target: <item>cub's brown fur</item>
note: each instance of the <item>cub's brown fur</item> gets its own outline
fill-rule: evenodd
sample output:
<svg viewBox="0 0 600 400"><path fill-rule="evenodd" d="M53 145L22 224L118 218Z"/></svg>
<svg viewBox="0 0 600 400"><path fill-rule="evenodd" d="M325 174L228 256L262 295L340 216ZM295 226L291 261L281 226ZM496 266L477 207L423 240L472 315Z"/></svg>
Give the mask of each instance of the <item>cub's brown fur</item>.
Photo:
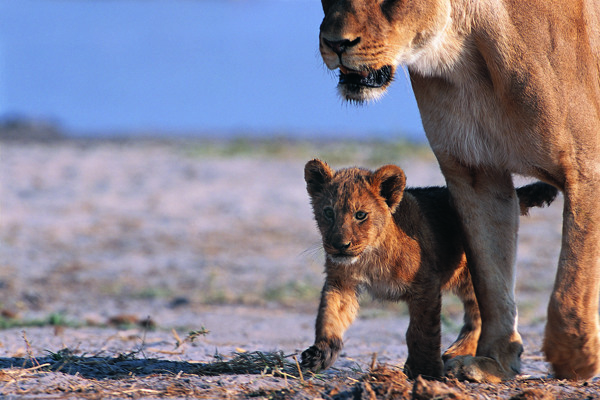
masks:
<svg viewBox="0 0 600 400"><path fill-rule="evenodd" d="M543 349L557 378L586 379L600 372L600 322L598 310L600 298L600 58L600 3L591 0L321 0L325 15L320 28L320 52L328 68L340 70L339 92L346 99L360 103L380 96L389 85L398 65L407 66L426 134L442 170L465 233L466 252L482 317L482 328L476 356L454 364L454 373L471 380L510 379L520 371L521 338L517 330L517 313L514 295L514 265L518 224L518 205L512 178L513 173L535 177L556 186L564 193L563 236L554 290L550 300Z"/></svg>
<svg viewBox="0 0 600 400"><path fill-rule="evenodd" d="M374 298L408 302L410 322L406 336L409 353L405 366L406 374L415 378L419 374L438 378L442 373L440 317L442 290L453 290L461 299L465 308L464 325L457 340L444 354L444 359L475 354L481 327L480 315L467 266L459 218L451 205L449 193L446 187L405 188L405 175L398 166L388 165L373 172L364 169L352 168L333 171L327 164L315 159L305 165L305 179L326 254L326 277L317 319L315 344L302 353L302 365L312 370L325 369L332 365L342 348L342 335L355 318L359 307L357 299L359 290L366 289ZM544 183L537 183L517 189L524 214L530 207L551 203L558 190Z"/></svg>

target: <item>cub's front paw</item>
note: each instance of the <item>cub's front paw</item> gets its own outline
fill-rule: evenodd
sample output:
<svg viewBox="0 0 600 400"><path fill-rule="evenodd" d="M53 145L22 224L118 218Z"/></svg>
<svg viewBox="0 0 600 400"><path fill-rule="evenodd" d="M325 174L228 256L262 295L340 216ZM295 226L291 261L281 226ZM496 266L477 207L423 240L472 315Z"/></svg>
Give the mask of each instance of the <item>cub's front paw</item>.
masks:
<svg viewBox="0 0 600 400"><path fill-rule="evenodd" d="M303 352L301 356L301 365L302 367L311 371L316 372L329 368L336 360L341 349L341 341L337 340L332 341L316 343Z"/></svg>

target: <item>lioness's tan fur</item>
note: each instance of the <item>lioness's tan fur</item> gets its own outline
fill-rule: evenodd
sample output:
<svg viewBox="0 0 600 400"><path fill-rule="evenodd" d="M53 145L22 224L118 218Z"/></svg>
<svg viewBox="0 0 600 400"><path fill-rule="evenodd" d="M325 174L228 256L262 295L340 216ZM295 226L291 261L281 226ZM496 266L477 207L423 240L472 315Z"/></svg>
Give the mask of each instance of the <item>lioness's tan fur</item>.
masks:
<svg viewBox="0 0 600 400"><path fill-rule="evenodd" d="M480 316L464 252L464 240L459 219L451 204L448 190L444 187L412 188L405 189L405 177L401 168L390 164L372 172L364 169L352 168L334 171L326 164L318 160L312 160L305 166L305 177L315 216L327 256L325 265L326 277L316 324L315 344L302 354L302 365L313 370L328 368L335 360L342 347L342 336L358 312L358 292L364 289L379 299L407 302L411 320L406 335L409 354L404 371L413 378L420 374L438 378L442 373L440 312L442 290L452 290L462 299L465 311L464 324L457 340L444 354L444 359L451 359L461 355L475 355L481 326ZM521 210L524 215L529 207L550 204L558 191L550 185L538 183L518 189Z"/></svg>
<svg viewBox="0 0 600 400"><path fill-rule="evenodd" d="M587 379L600 371L600 350L598 309L600 285L600 68L598 63L600 47L600 2L593 0L321 0L325 14L320 30L320 46L322 57L329 68L341 70L339 89L343 97L360 103L382 94L391 81L387 78L400 64L407 65L427 137L443 171L466 236L466 251L482 316L482 329L476 357L453 364L454 372L470 379L486 379L500 371L501 379L509 379L520 371L521 339L517 331L517 314L514 296L514 265L518 224L518 206L512 179L513 172L536 177L561 189L565 195L562 245L555 285L550 301L543 349L557 378Z"/></svg>

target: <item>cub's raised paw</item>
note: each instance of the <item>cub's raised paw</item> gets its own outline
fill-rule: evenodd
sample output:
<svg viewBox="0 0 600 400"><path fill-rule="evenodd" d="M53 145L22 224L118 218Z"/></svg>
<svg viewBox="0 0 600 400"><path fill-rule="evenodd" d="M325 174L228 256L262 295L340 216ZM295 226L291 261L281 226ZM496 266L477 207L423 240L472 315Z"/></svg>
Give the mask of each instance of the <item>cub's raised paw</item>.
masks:
<svg viewBox="0 0 600 400"><path fill-rule="evenodd" d="M316 372L329 368L336 360L340 350L326 345L323 342L310 347L301 354L301 365L302 367L311 371Z"/></svg>
<svg viewBox="0 0 600 400"><path fill-rule="evenodd" d="M506 372L497 361L491 358L478 356L458 356L446 361L444 365L444 372L446 376L460 380L467 380L473 382L484 383L497 383L514 378L516 372Z"/></svg>

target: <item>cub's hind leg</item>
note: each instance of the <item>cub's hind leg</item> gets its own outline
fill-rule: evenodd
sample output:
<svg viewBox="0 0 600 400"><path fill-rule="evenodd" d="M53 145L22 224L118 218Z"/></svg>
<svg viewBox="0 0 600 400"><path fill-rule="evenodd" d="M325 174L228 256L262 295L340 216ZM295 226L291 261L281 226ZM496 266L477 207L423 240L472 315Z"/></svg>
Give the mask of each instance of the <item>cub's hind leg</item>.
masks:
<svg viewBox="0 0 600 400"><path fill-rule="evenodd" d="M454 291L456 295L460 298L463 303L464 311L464 323L458 336L454 343L445 351L442 357L445 364L451 359L457 356L462 356L466 355L475 356L481 329L481 318L478 305L469 273L465 266L461 275L461 281L459 285Z"/></svg>

